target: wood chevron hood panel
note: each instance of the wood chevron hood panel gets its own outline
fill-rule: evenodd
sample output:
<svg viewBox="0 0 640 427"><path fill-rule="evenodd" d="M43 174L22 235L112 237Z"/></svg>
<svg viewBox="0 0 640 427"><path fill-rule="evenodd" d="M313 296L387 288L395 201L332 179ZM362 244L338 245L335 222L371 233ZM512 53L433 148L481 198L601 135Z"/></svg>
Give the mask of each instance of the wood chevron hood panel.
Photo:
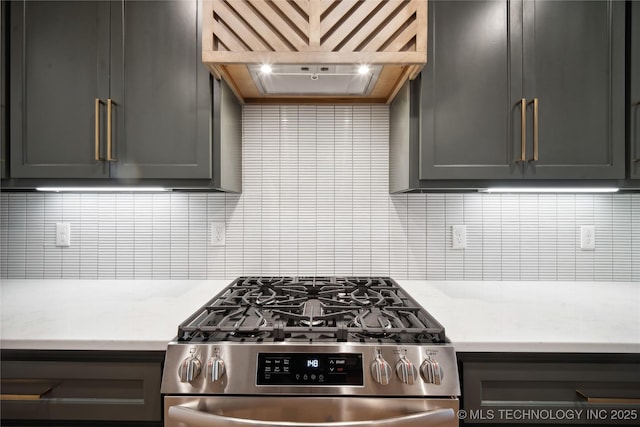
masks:
<svg viewBox="0 0 640 427"><path fill-rule="evenodd" d="M406 80L415 78L426 62L427 16L427 0L204 0L203 61L217 78L224 78L240 98L247 102L346 102L389 103ZM273 76L261 77L258 71L263 64L269 64L273 69ZM370 67L369 74L364 78L357 72L363 64ZM269 88L271 80L286 90Z"/></svg>

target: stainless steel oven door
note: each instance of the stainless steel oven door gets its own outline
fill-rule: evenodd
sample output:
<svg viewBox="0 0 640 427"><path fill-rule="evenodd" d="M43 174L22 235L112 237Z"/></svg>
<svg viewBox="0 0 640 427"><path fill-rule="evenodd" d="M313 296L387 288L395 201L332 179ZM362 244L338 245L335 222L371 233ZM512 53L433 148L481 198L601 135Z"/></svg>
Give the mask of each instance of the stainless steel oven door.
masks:
<svg viewBox="0 0 640 427"><path fill-rule="evenodd" d="M255 396L219 396L183 397L165 396L164 407L164 427L309 427L454 427L458 426L457 412L460 402L454 398L404 398L382 397L313 397L271 396L267 397Z"/></svg>

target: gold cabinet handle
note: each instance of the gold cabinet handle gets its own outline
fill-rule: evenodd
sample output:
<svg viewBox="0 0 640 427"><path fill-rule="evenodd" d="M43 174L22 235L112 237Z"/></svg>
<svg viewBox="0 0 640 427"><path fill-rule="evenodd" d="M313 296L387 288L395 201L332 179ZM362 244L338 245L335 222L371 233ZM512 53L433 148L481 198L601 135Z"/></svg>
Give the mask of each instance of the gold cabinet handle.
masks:
<svg viewBox="0 0 640 427"><path fill-rule="evenodd" d="M104 104L98 97L95 100L95 145L94 143L95 159L97 161L105 161L100 155L100 104Z"/></svg>
<svg viewBox="0 0 640 427"><path fill-rule="evenodd" d="M533 158L529 161L538 161L539 159L539 113L538 115L539 107L539 102L538 98L534 98L532 102L533 106L533 119L534 123L533 130Z"/></svg>
<svg viewBox="0 0 640 427"><path fill-rule="evenodd" d="M519 160L516 160L516 162L526 162L526 107L527 105L526 98L522 98L520 102L521 110L521 156Z"/></svg>
<svg viewBox="0 0 640 427"><path fill-rule="evenodd" d="M107 161L116 161L117 159L113 157L112 152L112 107L114 103L112 99L109 98L107 101Z"/></svg>
<svg viewBox="0 0 640 427"><path fill-rule="evenodd" d="M576 393L581 397L588 403L613 404L640 404L640 397L610 397L590 396L589 393L580 390L576 390Z"/></svg>

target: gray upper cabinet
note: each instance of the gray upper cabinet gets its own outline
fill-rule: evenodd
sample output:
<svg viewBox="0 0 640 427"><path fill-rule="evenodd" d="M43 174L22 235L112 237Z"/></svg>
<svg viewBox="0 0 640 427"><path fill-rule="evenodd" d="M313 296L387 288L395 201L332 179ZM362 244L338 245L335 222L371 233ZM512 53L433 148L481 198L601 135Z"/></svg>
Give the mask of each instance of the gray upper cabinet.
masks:
<svg viewBox="0 0 640 427"><path fill-rule="evenodd" d="M630 13L629 26L630 37L629 38L630 45L629 78L629 134L630 148L629 163L630 179L640 179L640 1L629 2Z"/></svg>
<svg viewBox="0 0 640 427"><path fill-rule="evenodd" d="M9 3L11 12L10 65L10 176L16 178L105 178L109 176L109 164L95 160L96 125L94 103L95 99L108 97L109 8L108 3L97 1L76 2L18 1Z"/></svg>
<svg viewBox="0 0 640 427"><path fill-rule="evenodd" d="M112 119L116 130L113 138L114 176L118 178L209 178L211 174L210 130L211 112L211 93L209 73L201 58L200 1L131 1L112 3L111 17L124 17L112 21L111 76Z"/></svg>
<svg viewBox="0 0 640 427"><path fill-rule="evenodd" d="M43 2L31 1L11 3L12 22L11 55L11 178L82 179L83 185L111 183L138 184L162 180L162 185L178 188L203 188L241 191L241 185L237 179L241 166L239 161L225 162L215 154L221 150L215 143L229 144L228 137L234 138L233 145L241 145L240 132L234 130L220 137L220 129L212 130L212 122L220 119L219 103L214 105L211 91L222 91L224 84L212 79L201 59L201 2L195 1L101 1ZM216 162L221 167L234 168L232 186L221 182L224 173L212 165ZM232 106L232 118L240 114L237 99L227 94L226 105ZM107 178L91 180L85 178Z"/></svg>
<svg viewBox="0 0 640 427"><path fill-rule="evenodd" d="M6 178L7 174L7 149L6 145L7 133L6 115L7 111L6 106L6 40L6 27L5 23L7 22L6 15L6 5L3 0L0 4L0 178Z"/></svg>
<svg viewBox="0 0 640 427"><path fill-rule="evenodd" d="M429 59L419 81L414 83L413 93L420 93L420 104L416 113L420 119L419 180L602 179L624 179L624 3L616 1L430 1L429 6Z"/></svg>

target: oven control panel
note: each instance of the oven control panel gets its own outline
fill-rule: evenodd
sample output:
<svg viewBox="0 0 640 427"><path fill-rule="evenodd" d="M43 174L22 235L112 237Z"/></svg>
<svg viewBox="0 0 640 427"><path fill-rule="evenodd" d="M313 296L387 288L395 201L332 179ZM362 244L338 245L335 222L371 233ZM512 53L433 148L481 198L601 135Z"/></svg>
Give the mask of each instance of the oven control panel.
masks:
<svg viewBox="0 0 640 427"><path fill-rule="evenodd" d="M324 344L270 343L226 343L201 343L194 345L175 343L169 345L165 362L162 389L162 393L209 394L326 394L430 396L455 396L460 394L460 389L454 348L449 345L407 345L356 343Z"/></svg>
<svg viewBox="0 0 640 427"><path fill-rule="evenodd" d="M344 385L355 386L364 386L362 362L362 354L342 353L258 353L257 385L325 385L340 386Z"/></svg>

